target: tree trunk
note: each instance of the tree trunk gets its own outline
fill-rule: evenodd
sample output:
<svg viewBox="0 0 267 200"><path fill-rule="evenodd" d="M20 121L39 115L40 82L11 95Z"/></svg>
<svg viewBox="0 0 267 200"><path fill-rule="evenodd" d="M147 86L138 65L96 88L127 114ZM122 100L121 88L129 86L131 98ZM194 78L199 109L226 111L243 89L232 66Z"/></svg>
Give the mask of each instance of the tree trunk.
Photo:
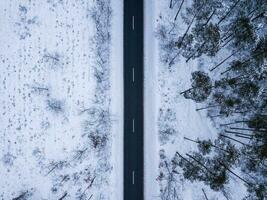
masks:
<svg viewBox="0 0 267 200"><path fill-rule="evenodd" d="M177 18L183 5L184 1L185 0L182 0L181 4L180 5L178 10L174 19L176 21Z"/></svg>
<svg viewBox="0 0 267 200"><path fill-rule="evenodd" d="M244 120L238 121L237 119L236 123L247 123L251 121L249 120Z"/></svg>
<svg viewBox="0 0 267 200"><path fill-rule="evenodd" d="M76 160L80 160L81 158L88 149L88 148L83 149L85 150L80 150L76 152L75 156L73 157L72 161Z"/></svg>
<svg viewBox="0 0 267 200"><path fill-rule="evenodd" d="M221 165L225 167L225 169L237 177L241 180L248 185L251 185L251 183L250 183L235 173L222 162L218 161Z"/></svg>
<svg viewBox="0 0 267 200"><path fill-rule="evenodd" d="M219 73L222 75L226 73L227 73L232 70L232 67L227 68L224 72Z"/></svg>
<svg viewBox="0 0 267 200"><path fill-rule="evenodd" d="M202 191L204 195L205 199L206 200L208 200L207 196L203 188L202 187Z"/></svg>
<svg viewBox="0 0 267 200"><path fill-rule="evenodd" d="M231 27L224 33L223 34L220 39L220 42L224 42L226 39L227 38L229 37L228 33L232 30L233 26L232 28L232 24ZM231 32L230 35L232 34Z"/></svg>
<svg viewBox="0 0 267 200"><path fill-rule="evenodd" d="M221 134L219 135L226 138L227 138L241 144L245 146L249 146L248 145L242 142L240 142L240 141L228 136Z"/></svg>
<svg viewBox="0 0 267 200"><path fill-rule="evenodd" d="M196 111L204 110L210 108L219 107L221 105L211 105L209 106L196 109Z"/></svg>
<svg viewBox="0 0 267 200"><path fill-rule="evenodd" d="M255 129L243 128L234 127L230 127L230 129L235 130L244 130L248 131L257 132L267 133L267 130L259 130Z"/></svg>
<svg viewBox="0 0 267 200"><path fill-rule="evenodd" d="M227 57L219 63L214 67L211 69L209 70L211 71L215 70L217 68L225 62L239 51L236 51L234 52Z"/></svg>
<svg viewBox="0 0 267 200"><path fill-rule="evenodd" d="M171 173L169 168L168 165L168 164L166 160L164 162L168 172L171 177Z"/></svg>
<svg viewBox="0 0 267 200"><path fill-rule="evenodd" d="M251 21L253 21L259 18L264 17L265 12L263 12L259 14L258 15L251 19Z"/></svg>
<svg viewBox="0 0 267 200"><path fill-rule="evenodd" d="M186 153L186 155L192 159L200 165L205 168L208 172L214 176L216 176L212 171L208 169L205 165L192 156Z"/></svg>
<svg viewBox="0 0 267 200"><path fill-rule="evenodd" d="M183 44L184 39L186 35L187 35L189 30L190 30L191 27L197 14L196 12L192 19L186 30L186 31L183 36L180 43Z"/></svg>
<svg viewBox="0 0 267 200"><path fill-rule="evenodd" d="M171 9L172 8L172 4L173 0L170 0L169 8Z"/></svg>
<svg viewBox="0 0 267 200"><path fill-rule="evenodd" d="M195 165L187 159L180 154L181 153L176 152L177 155L186 161L194 167L195 167Z"/></svg>
<svg viewBox="0 0 267 200"><path fill-rule="evenodd" d="M253 137L249 137L241 135L236 134L235 136L241 138L251 140L252 138Z"/></svg>
<svg viewBox="0 0 267 200"><path fill-rule="evenodd" d="M235 122L223 124L220 124L220 126L226 126L236 124L250 122L248 121L235 121Z"/></svg>
<svg viewBox="0 0 267 200"><path fill-rule="evenodd" d="M56 164L48 171L47 175L51 173L53 171L58 167L58 164Z"/></svg>
<svg viewBox="0 0 267 200"><path fill-rule="evenodd" d="M207 25L212 18L215 13L216 13L216 9L214 9L212 13L206 22L205 21L204 27Z"/></svg>
<svg viewBox="0 0 267 200"><path fill-rule="evenodd" d="M226 19L226 18L237 5L240 1L241 0L237 0L235 4L231 7L227 13L219 20L218 25L224 20Z"/></svg>
<svg viewBox="0 0 267 200"><path fill-rule="evenodd" d="M200 141L195 140L185 137L184 138L184 139L195 143L200 143Z"/></svg>
<svg viewBox="0 0 267 200"><path fill-rule="evenodd" d="M224 71L220 73L222 74L220 75L224 75L224 74L229 72L229 71L233 70L233 67L231 66L229 67ZM250 61L252 58L250 58L246 60L241 64L243 64ZM247 75L245 74L241 75L243 76ZM251 76L251 73L250 74Z"/></svg>
<svg viewBox="0 0 267 200"><path fill-rule="evenodd" d="M188 92L193 89L195 89L195 87L192 87L182 92L180 92L180 96L181 95L185 93Z"/></svg>
<svg viewBox="0 0 267 200"><path fill-rule="evenodd" d="M211 144L211 146L222 151L227 152L225 153L230 153L230 152L217 146L213 144ZM189 141L194 142L199 144L201 142L199 141L193 140L189 138L185 137L183 138Z"/></svg>
<svg viewBox="0 0 267 200"><path fill-rule="evenodd" d="M18 196L12 199L13 200L20 200L25 199L25 198L28 193L28 191L24 192Z"/></svg>
<svg viewBox="0 0 267 200"><path fill-rule="evenodd" d="M202 50L202 48L205 44L207 42L203 42L201 46L196 49L189 57L190 58L187 58L186 62L188 62L201 48Z"/></svg>
<svg viewBox="0 0 267 200"><path fill-rule="evenodd" d="M178 2L180 0L175 0L173 4L173 0L171 0L170 5L172 6L170 8L172 9Z"/></svg>
<svg viewBox="0 0 267 200"><path fill-rule="evenodd" d="M61 197L57 200L62 200L66 197L68 193L66 192L65 192L62 197Z"/></svg>
<svg viewBox="0 0 267 200"><path fill-rule="evenodd" d="M177 155L187 162L192 166L195 167L195 165L190 161L177 152L176 153ZM192 171L191 174L189 176L193 175L192 174ZM202 167L201 170L203 170Z"/></svg>
<svg viewBox="0 0 267 200"><path fill-rule="evenodd" d="M172 65L174 61L177 57L179 55L179 51L171 60L169 63L169 67L170 66Z"/></svg>
<svg viewBox="0 0 267 200"><path fill-rule="evenodd" d="M169 66L171 66L176 58L177 58L180 52L178 52L171 60L169 63Z"/></svg>
<svg viewBox="0 0 267 200"><path fill-rule="evenodd" d="M238 135L248 136L252 136L254 135L248 134L246 134L238 132L225 130L225 133L228 133Z"/></svg>
<svg viewBox="0 0 267 200"><path fill-rule="evenodd" d="M210 116L210 118L215 118L223 116L223 114L220 114L216 115Z"/></svg>
<svg viewBox="0 0 267 200"><path fill-rule="evenodd" d="M231 38L220 47L219 46L220 51L222 49L231 42L234 38L234 34L231 34ZM228 39L227 37L226 40Z"/></svg>

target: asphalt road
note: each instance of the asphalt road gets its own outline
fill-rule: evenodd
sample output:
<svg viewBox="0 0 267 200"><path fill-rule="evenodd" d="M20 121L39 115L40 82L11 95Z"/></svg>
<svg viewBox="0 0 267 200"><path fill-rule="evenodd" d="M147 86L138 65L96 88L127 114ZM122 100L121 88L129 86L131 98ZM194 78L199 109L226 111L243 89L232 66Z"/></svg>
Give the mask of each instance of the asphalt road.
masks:
<svg viewBox="0 0 267 200"><path fill-rule="evenodd" d="M123 36L124 46L124 53L123 57L124 61L124 200L144 200L144 193L143 180L144 174L143 170L144 166L143 135L143 66L143 0L124 0L124 32Z"/></svg>

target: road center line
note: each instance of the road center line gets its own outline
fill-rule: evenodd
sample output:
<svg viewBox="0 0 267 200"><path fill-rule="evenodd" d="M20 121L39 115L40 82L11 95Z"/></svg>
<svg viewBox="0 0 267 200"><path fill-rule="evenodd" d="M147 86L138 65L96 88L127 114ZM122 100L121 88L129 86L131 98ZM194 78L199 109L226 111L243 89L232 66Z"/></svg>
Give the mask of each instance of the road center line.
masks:
<svg viewBox="0 0 267 200"><path fill-rule="evenodd" d="M132 16L132 30L136 29L135 28L135 18L136 17Z"/></svg>
<svg viewBox="0 0 267 200"><path fill-rule="evenodd" d="M135 130L135 122L133 118L133 124L132 131L134 134Z"/></svg>
<svg viewBox="0 0 267 200"><path fill-rule="evenodd" d="M135 79L135 73L134 75L135 72L133 67L132 69L132 73L133 79L132 80L134 83Z"/></svg>
<svg viewBox="0 0 267 200"><path fill-rule="evenodd" d="M134 186L135 182L135 171L132 171L132 183Z"/></svg>

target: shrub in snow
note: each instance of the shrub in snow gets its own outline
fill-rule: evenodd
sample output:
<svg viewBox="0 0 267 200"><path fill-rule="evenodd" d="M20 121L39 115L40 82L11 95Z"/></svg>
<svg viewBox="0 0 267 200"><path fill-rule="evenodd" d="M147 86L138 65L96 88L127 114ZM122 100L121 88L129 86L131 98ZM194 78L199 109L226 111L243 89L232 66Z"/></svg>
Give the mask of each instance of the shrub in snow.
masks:
<svg viewBox="0 0 267 200"><path fill-rule="evenodd" d="M102 151L104 150L109 139L110 133L111 124L111 120L109 111L103 111L92 109L91 108L88 114L88 118L89 119L84 122L84 136L86 135L90 140L91 146L98 151Z"/></svg>
<svg viewBox="0 0 267 200"><path fill-rule="evenodd" d="M10 167L11 166L12 166L15 159L15 156L11 155L13 154L8 153L6 154L4 154L2 158L2 160L3 164Z"/></svg>
<svg viewBox="0 0 267 200"><path fill-rule="evenodd" d="M32 195L32 191L26 190L21 192L17 195L17 196L12 199L13 200L28 200Z"/></svg>
<svg viewBox="0 0 267 200"><path fill-rule="evenodd" d="M32 85L31 88L32 92L37 94L39 95L43 95L41 94L48 96L49 96L49 90L50 90L48 86L40 85L42 84L36 84L36 83Z"/></svg>
<svg viewBox="0 0 267 200"><path fill-rule="evenodd" d="M56 70L63 67L64 63L63 60L63 56L61 55L57 52L47 52L46 48L43 56L43 61L47 66L48 67L51 69Z"/></svg>
<svg viewBox="0 0 267 200"><path fill-rule="evenodd" d="M181 195L179 191L181 190L182 186L180 183L181 179L181 174L177 171L178 169L178 164L176 159L169 160L165 154L165 152L162 148L159 153L160 158L159 169L160 170L159 175L156 180L163 186L165 186L161 189L160 198L163 200L174 200L181 199Z"/></svg>
<svg viewBox="0 0 267 200"><path fill-rule="evenodd" d="M159 128L159 136L160 142L164 144L165 143L170 139L170 137L175 135L176 133L176 131L174 127L173 126L172 121L173 123L176 119L175 111L174 113L173 110L169 109L160 109L159 114L158 124Z"/></svg>
<svg viewBox="0 0 267 200"><path fill-rule="evenodd" d="M56 161L56 162L54 161L50 162L49 167L48 165L48 170L47 175L55 171L55 170L59 170L63 169L63 168L68 166L69 164L68 162L64 160L65 161Z"/></svg>
<svg viewBox="0 0 267 200"><path fill-rule="evenodd" d="M51 99L47 100L47 105L48 109L56 113L60 113L64 112L64 102L60 100L56 99Z"/></svg>
<svg viewBox="0 0 267 200"><path fill-rule="evenodd" d="M48 3L52 6L51 10L52 8L53 12L55 8L59 6L57 5L63 5L63 0L47 0L47 4Z"/></svg>
<svg viewBox="0 0 267 200"><path fill-rule="evenodd" d="M35 25L38 25L38 20L37 16L30 18L28 12L29 11L27 7L22 5L19 5L18 11L19 15L19 19L18 22L15 23L16 27L16 32L18 35L20 39L20 40L24 40L32 36L32 30Z"/></svg>

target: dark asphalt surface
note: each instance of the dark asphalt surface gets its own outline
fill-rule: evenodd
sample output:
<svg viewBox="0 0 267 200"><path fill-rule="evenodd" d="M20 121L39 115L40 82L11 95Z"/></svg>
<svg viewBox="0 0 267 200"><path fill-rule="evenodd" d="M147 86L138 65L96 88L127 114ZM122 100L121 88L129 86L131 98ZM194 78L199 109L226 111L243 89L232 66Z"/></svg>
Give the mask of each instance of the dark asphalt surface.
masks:
<svg viewBox="0 0 267 200"><path fill-rule="evenodd" d="M143 169L144 165L143 136L143 0L124 0L124 39L123 37L124 45L124 117L124 200L144 200L143 174L144 175Z"/></svg>

